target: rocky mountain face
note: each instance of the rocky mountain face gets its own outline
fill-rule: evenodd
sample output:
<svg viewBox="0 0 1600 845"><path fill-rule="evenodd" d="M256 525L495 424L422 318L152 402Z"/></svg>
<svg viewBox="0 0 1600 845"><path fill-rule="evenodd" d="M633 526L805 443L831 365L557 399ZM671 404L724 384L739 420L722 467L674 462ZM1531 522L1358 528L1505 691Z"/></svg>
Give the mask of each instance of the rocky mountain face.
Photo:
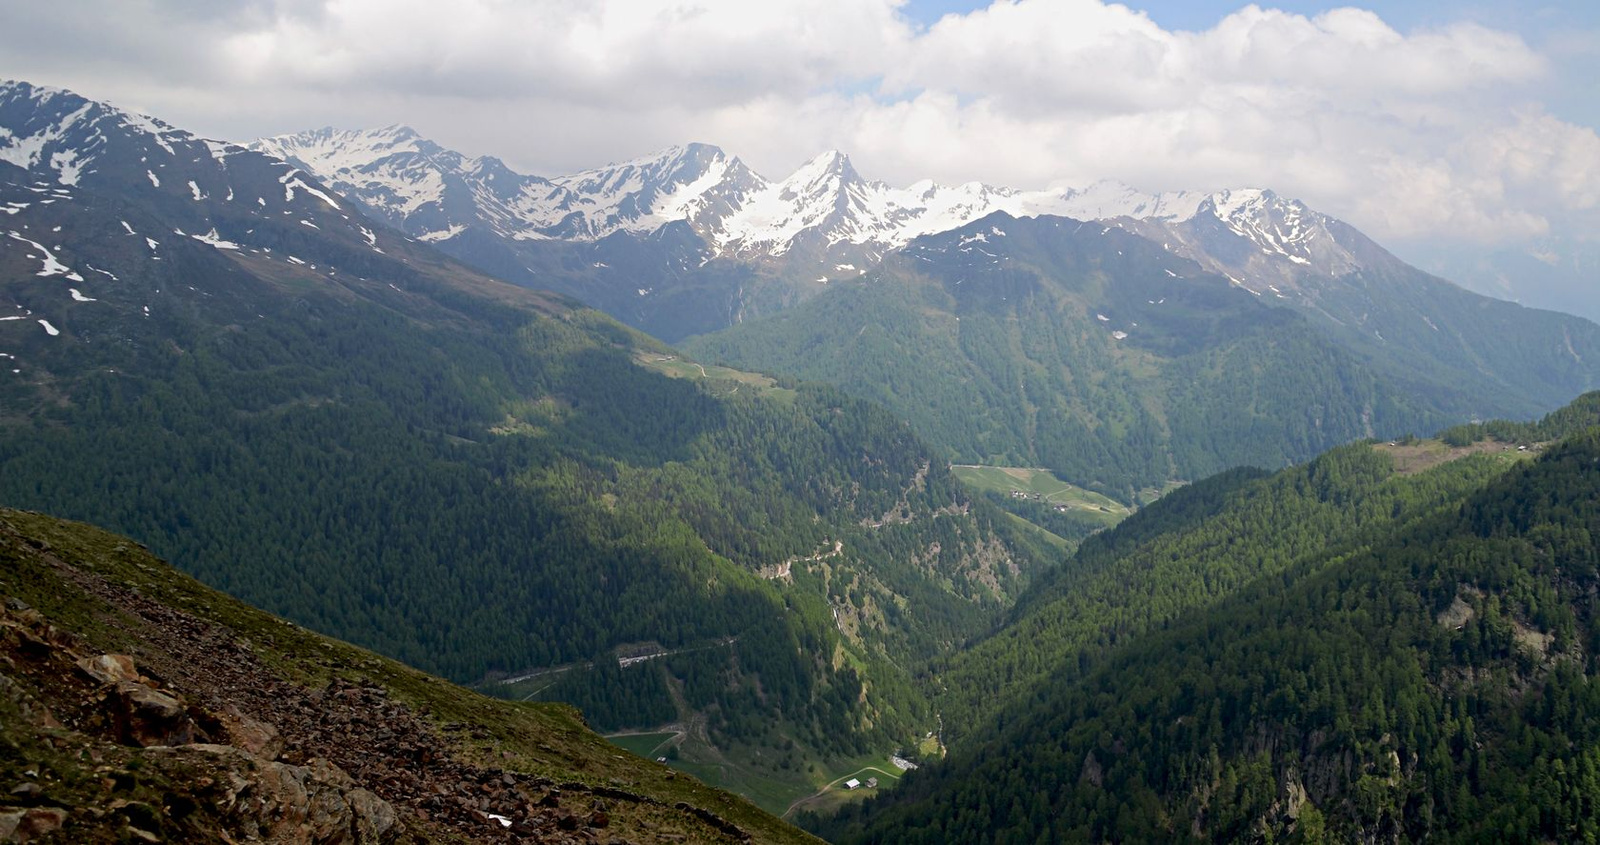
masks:
<svg viewBox="0 0 1600 845"><path fill-rule="evenodd" d="M9 792L0 804L0 833L9 841L125 842L129 841L353 843L468 842L814 842L743 802L613 748L562 706L516 707L479 696L262 613L179 575L132 541L40 515L0 509L0 564L6 576L0 622L0 731L6 751L0 765Z"/></svg>
<svg viewBox="0 0 1600 845"><path fill-rule="evenodd" d="M1338 233L1355 233L1349 227L1294 200L1284 199L1269 190L1227 190L1201 199L1191 213L1172 213L1143 216L1117 215L1113 222L1213 271L1254 292L1287 300L1292 295L1297 277L1292 268L1303 268L1319 277L1338 277L1360 270L1381 253L1368 243L1343 243Z"/></svg>

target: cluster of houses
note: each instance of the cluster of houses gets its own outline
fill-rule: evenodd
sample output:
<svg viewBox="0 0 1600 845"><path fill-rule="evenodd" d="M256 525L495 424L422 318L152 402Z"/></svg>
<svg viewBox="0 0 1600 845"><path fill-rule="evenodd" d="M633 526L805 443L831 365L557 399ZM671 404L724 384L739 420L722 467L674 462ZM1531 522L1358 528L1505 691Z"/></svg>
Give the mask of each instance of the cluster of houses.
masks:
<svg viewBox="0 0 1600 845"><path fill-rule="evenodd" d="M1044 501L1044 497L1041 493L1012 489L1009 494L1011 498L1017 499ZM1061 504L1054 504L1053 508L1056 512L1063 513L1069 511L1069 506Z"/></svg>
<svg viewBox="0 0 1600 845"><path fill-rule="evenodd" d="M903 772L917 769L918 765L896 753L889 757L890 763ZM854 790L860 788L864 784L857 778L853 777L843 782L845 789ZM864 785L868 788L876 788L879 782L876 777L868 777ZM930 731L929 738L933 735Z"/></svg>

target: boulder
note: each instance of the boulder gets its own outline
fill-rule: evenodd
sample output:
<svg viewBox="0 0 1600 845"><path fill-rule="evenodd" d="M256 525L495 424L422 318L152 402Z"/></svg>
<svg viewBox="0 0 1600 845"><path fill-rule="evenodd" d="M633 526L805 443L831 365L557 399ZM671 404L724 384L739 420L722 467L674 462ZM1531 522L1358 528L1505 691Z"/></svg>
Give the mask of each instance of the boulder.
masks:
<svg viewBox="0 0 1600 845"><path fill-rule="evenodd" d="M69 813L65 810L56 808L40 808L21 810L0 808L0 841L23 843L34 841L61 828L65 823Z"/></svg>
<svg viewBox="0 0 1600 845"><path fill-rule="evenodd" d="M136 681L124 680L116 683L113 694L114 718L118 741L128 745L146 747L187 745L203 738L203 733L189 716L182 701L174 695L159 691Z"/></svg>
<svg viewBox="0 0 1600 845"><path fill-rule="evenodd" d="M100 683L112 685L125 681L139 682L140 678L132 658L125 655L102 654L98 656L81 658L76 661L76 666L87 676Z"/></svg>
<svg viewBox="0 0 1600 845"><path fill-rule="evenodd" d="M344 797L351 810L354 842L385 842L399 831L399 816L393 806L370 791L362 788L348 790Z"/></svg>
<svg viewBox="0 0 1600 845"><path fill-rule="evenodd" d="M271 725L256 719L243 712L234 705L230 704L215 717L220 724L229 744L255 755L267 759L275 759L283 752L284 743L277 729Z"/></svg>

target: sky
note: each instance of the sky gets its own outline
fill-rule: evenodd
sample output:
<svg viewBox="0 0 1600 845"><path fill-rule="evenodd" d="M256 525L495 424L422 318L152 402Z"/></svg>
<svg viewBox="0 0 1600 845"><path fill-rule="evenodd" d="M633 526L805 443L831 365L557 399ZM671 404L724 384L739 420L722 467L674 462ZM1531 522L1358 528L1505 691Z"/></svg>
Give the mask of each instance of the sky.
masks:
<svg viewBox="0 0 1600 845"><path fill-rule="evenodd" d="M522 172L557 176L692 141L716 144L770 178L780 178L824 149L842 149L864 176L902 186L923 178L1027 188L1079 187L1108 178L1150 191L1267 187L1350 222L1387 244L1510 248L1553 238L1593 241L1600 228L1600 5L1589 0L1392 0L1345 7L1295 0L1266 5L1174 0L1113 4L1092 0L431 0L85 0L68 3L8 3L0 36L0 76L62 87L156 116L207 137L240 140L325 126L355 128L404 123L449 148L499 157Z"/></svg>

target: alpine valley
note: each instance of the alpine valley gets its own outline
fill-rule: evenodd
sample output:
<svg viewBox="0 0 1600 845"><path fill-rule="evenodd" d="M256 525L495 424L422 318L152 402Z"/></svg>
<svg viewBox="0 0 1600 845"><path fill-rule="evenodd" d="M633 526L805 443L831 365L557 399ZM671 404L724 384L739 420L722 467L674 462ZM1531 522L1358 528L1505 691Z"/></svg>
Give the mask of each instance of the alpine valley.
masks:
<svg viewBox="0 0 1600 845"><path fill-rule="evenodd" d="M0 508L0 545L0 771L15 784L0 823L73 842L173 837L199 841L808 841L781 816L842 842L1585 840L1598 834L1595 549L1600 325L1479 296L1407 265L1350 226L1263 188L1151 195L1104 181L1076 191L870 182L833 151L775 182L703 143L569 176L541 178L442 148L404 127L219 142L62 90L7 81L0 99Z"/></svg>

